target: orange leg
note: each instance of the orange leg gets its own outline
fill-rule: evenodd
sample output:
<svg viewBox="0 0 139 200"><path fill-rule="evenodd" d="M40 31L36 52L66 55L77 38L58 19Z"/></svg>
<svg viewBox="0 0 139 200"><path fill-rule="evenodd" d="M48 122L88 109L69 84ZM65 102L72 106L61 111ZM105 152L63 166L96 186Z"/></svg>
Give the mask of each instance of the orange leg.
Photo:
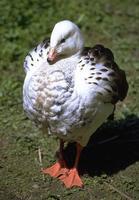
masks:
<svg viewBox="0 0 139 200"><path fill-rule="evenodd" d="M63 175L59 176L59 179L64 183L67 188L70 188L74 186L82 187L83 185L83 183L79 176L77 168L81 152L83 148L80 144L77 143L77 152L75 161L74 166L72 169L67 169Z"/></svg>
<svg viewBox="0 0 139 200"><path fill-rule="evenodd" d="M48 174L53 177L58 177L63 174L64 174L66 169L66 165L64 159L63 160L63 155L64 141L62 140L60 140L60 157L59 159L55 164L48 168L42 169L42 171L44 174Z"/></svg>

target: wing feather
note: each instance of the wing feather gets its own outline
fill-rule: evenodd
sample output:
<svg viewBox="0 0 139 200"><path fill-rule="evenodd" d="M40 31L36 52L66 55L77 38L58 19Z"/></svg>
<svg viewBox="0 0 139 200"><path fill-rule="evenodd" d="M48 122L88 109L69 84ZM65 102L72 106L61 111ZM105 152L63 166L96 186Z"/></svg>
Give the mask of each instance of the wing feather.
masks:
<svg viewBox="0 0 139 200"><path fill-rule="evenodd" d="M25 58L23 68L24 66L24 69L25 73L26 73L31 70L41 65L44 59L44 57L48 56L47 55L48 50L49 52L49 39L45 39L43 42L38 45L33 49L29 52ZM46 59L47 61L47 58Z"/></svg>

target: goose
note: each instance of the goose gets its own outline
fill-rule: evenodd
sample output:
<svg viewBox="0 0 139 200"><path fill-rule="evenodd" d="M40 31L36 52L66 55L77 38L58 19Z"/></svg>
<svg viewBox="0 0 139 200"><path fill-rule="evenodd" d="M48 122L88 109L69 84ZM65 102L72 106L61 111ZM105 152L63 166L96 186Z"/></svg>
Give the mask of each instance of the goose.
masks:
<svg viewBox="0 0 139 200"><path fill-rule="evenodd" d="M36 123L42 129L45 134L54 135L58 138L60 142L59 159L55 164L42 170L43 174L48 174L52 177L57 178L68 188L75 186L82 187L83 183L78 171L78 164L82 150L87 144L91 135L100 127L113 112L118 101L123 101L127 94L128 88L125 72L119 68L114 59L112 51L102 45L98 44L92 47L84 47L84 40L81 32L78 26L69 20L64 20L57 23L54 27L51 34L50 39L46 39L29 52L25 58L24 63L24 68L26 75L23 87L23 107L29 119ZM64 159L63 153L65 142L69 143L76 142L76 157L73 167L69 169Z"/></svg>

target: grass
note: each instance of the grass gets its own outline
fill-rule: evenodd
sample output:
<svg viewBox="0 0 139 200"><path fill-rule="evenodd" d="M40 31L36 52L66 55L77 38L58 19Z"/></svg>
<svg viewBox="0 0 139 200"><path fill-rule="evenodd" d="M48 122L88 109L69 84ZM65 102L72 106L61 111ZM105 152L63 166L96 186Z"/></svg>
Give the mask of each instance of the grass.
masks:
<svg viewBox="0 0 139 200"><path fill-rule="evenodd" d="M86 2L81 0L73 1L52 0L52 1L41 0L41 2L36 0L27 0L23 1L15 0L11 1L5 0L0 0L0 11L1 15L0 22L0 40L1 42L0 55L0 133L1 137L0 142L1 158L0 171L0 200L11 200L64 200L72 199L95 200L115 199L113 200L128 199L139 199L139 150L138 146L139 140L139 120L138 116L139 110L139 95L138 91L139 85L139 52L138 48L139 34L139 19L138 8L139 4L138 0L123 0L125 1L116 0L112 2L110 0L90 1ZM43 156L43 165L47 166L55 161L54 155L55 151L58 147L58 142L56 138L48 138L40 133L25 116L22 107L22 87L25 75L22 67L24 58L30 49L46 37L50 36L51 31L55 23L63 19L68 19L72 20L79 25L84 35L86 41L86 45L93 45L100 42L113 50L116 61L126 72L129 85L129 90L128 95L124 102L118 104L116 112L116 118L114 122L110 122L106 124L94 134L89 144L82 154L80 163L80 167L85 185L83 189L74 188L67 191L60 182L49 177L44 178L40 172L40 165L38 157L38 149L40 146ZM66 150L67 155L74 154L74 146L69 146ZM106 141L110 137L115 137L115 140ZM69 156L71 163L73 158Z"/></svg>

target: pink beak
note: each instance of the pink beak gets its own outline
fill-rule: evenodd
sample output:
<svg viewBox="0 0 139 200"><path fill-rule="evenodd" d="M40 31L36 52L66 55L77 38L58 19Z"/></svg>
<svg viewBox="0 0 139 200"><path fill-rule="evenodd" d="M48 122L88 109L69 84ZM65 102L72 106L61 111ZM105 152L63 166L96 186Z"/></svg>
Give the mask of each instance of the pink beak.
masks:
<svg viewBox="0 0 139 200"><path fill-rule="evenodd" d="M52 48L50 48L48 56L48 60L52 62L56 60L57 56L57 53L56 49Z"/></svg>

